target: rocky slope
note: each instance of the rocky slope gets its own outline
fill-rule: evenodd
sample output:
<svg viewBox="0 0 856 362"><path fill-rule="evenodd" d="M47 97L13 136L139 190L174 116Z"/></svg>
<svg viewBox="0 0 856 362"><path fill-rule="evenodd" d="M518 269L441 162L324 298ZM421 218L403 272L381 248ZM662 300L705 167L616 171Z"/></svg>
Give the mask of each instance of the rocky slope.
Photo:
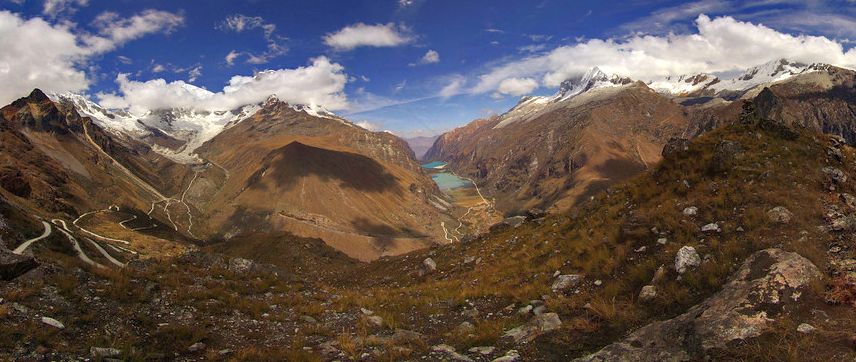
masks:
<svg viewBox="0 0 856 362"><path fill-rule="evenodd" d="M487 194L496 198L497 208L508 213L518 213L531 207L563 209L574 205L609 185L632 176L656 163L660 157L660 151L668 138L680 135L686 127L686 119L680 106L639 82L634 83L624 78L610 77L595 69L582 78L567 81L556 95L551 97L527 97L507 113L495 118L477 121L447 133L439 138L425 156L426 160L440 160L448 162L453 170L475 179Z"/></svg>

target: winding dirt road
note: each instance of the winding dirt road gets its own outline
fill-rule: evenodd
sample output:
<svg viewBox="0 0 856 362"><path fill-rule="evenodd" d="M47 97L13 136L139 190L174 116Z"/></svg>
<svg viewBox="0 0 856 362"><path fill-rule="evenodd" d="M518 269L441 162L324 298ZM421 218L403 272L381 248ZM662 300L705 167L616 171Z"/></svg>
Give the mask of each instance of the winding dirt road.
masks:
<svg viewBox="0 0 856 362"><path fill-rule="evenodd" d="M78 255L77 255L80 260L87 264L102 268L107 268L103 265L95 262L87 256L83 250L80 246L77 240L71 233L65 221L60 219L51 219L53 224L60 227L58 230L66 236L66 237L71 243Z"/></svg>
<svg viewBox="0 0 856 362"><path fill-rule="evenodd" d="M35 242L43 239L51 235L52 229L50 224L42 219L42 221L45 231L41 235L35 238L26 241L13 250L13 253L21 255L29 246Z"/></svg>

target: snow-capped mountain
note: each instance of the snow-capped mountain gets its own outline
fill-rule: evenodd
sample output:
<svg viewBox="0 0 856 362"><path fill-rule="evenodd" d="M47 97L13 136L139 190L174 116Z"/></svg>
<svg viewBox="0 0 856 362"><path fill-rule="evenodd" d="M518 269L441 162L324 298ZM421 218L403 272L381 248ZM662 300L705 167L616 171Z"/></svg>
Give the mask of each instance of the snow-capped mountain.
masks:
<svg viewBox="0 0 856 362"><path fill-rule="evenodd" d="M669 77L649 82L649 87L661 93L677 97L696 96L717 96L727 98L735 98L756 87L786 80L797 75L809 72L827 70L831 65L820 63L808 64L781 59L777 59L760 65L752 67L735 77L727 79L721 79L711 74L703 73L692 75L685 75Z"/></svg>
<svg viewBox="0 0 856 362"><path fill-rule="evenodd" d="M92 118L95 123L111 133L140 140L165 136L178 142L164 142L151 141L147 142L157 152L177 162L184 163L193 163L201 161L194 151L204 143L228 128L248 118L267 105L281 101L272 95L264 102L246 105L230 111L212 111L176 108L147 111L143 114L135 115L123 110L113 110L102 107L85 96L73 93L49 94L54 101L69 103L82 115ZM317 117L345 121L320 105L309 105L290 105L291 109ZM173 148L164 144L173 143Z"/></svg>

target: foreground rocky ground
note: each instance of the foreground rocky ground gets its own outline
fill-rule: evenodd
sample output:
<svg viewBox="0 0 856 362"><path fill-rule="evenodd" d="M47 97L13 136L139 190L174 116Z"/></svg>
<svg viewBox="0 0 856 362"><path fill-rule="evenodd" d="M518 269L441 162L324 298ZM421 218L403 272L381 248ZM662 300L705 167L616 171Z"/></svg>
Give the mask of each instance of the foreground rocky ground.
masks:
<svg viewBox="0 0 856 362"><path fill-rule="evenodd" d="M443 360L449 361L682 360L850 360L856 357L856 254L853 237L856 225L855 151L839 139L761 119L748 107L740 124L725 127L691 141L673 140L664 152L664 162L644 174L592 198L583 208L563 214L512 219L477 239L364 264L352 262L315 240L283 235L260 235L202 248L193 247L176 257L141 259L129 257L125 268L97 268L71 257L60 236L33 249L40 266L0 285L0 357L15 360L125 359L130 360L320 360L358 361Z"/></svg>

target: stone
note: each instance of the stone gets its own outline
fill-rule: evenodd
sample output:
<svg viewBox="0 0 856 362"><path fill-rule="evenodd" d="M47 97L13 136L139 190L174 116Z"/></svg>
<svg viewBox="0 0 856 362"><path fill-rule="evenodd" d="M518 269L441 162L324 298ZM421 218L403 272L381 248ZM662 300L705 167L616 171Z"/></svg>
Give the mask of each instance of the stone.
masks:
<svg viewBox="0 0 856 362"><path fill-rule="evenodd" d="M729 279L719 292L691 308L687 312L669 320L653 322L633 332L624 339L606 346L599 351L575 361L634 361L639 362L704 360L710 351L725 349L769 331L779 318L791 318L790 311L798 309L798 295L807 293L814 282L823 278L823 273L807 259L798 254L777 249L767 249L753 253Z"/></svg>
<svg viewBox="0 0 856 362"><path fill-rule="evenodd" d="M39 265L32 256L28 256L15 254L8 250L0 246L0 280L4 280L6 281L14 279L34 269Z"/></svg>
<svg viewBox="0 0 856 362"><path fill-rule="evenodd" d="M377 327L379 327L383 326L384 321L382 317L375 315L370 315L372 316L367 316L366 319L369 323Z"/></svg>
<svg viewBox="0 0 856 362"><path fill-rule="evenodd" d="M665 279L667 271L665 265L661 265L655 272L653 278L652 276L651 284L656 284L663 281Z"/></svg>
<svg viewBox="0 0 856 362"><path fill-rule="evenodd" d="M478 347L473 347L468 350L469 352L484 355L488 355L492 354L495 350L495 347L489 346L476 346Z"/></svg>
<svg viewBox="0 0 856 362"><path fill-rule="evenodd" d="M446 355L450 360L466 362L472 362L473 360L466 356L457 353L454 347L445 344L436 345L431 347L432 351Z"/></svg>
<svg viewBox="0 0 856 362"><path fill-rule="evenodd" d="M848 208L852 209L856 209L856 196L851 195L846 193L839 194L839 198Z"/></svg>
<svg viewBox="0 0 856 362"><path fill-rule="evenodd" d="M520 226L526 221L526 217L524 216L513 216L515 217L510 217L503 220L503 224L516 228Z"/></svg>
<svg viewBox="0 0 856 362"><path fill-rule="evenodd" d="M99 358L113 358L118 357L122 354L121 350L113 348L95 347L90 347L90 355L94 358L98 359Z"/></svg>
<svg viewBox="0 0 856 362"><path fill-rule="evenodd" d="M721 232L721 229L718 223L710 223L705 225L701 228L702 233L703 232L708 232L717 233Z"/></svg>
<svg viewBox="0 0 856 362"><path fill-rule="evenodd" d="M522 358L521 357L518 351L512 349L512 350L507 351L506 354L501 357L495 359L490 362L514 362L518 361Z"/></svg>
<svg viewBox="0 0 856 362"><path fill-rule="evenodd" d="M599 280L595 280L593 284L596 286L600 286L604 283L602 281L598 279Z"/></svg>
<svg viewBox="0 0 856 362"><path fill-rule="evenodd" d="M694 247L688 246L683 246L678 252L675 258L674 265L676 271L680 274L682 274L687 271L688 268L695 267L699 266L701 263L701 259Z"/></svg>
<svg viewBox="0 0 856 362"><path fill-rule="evenodd" d="M582 276L577 274L566 274L564 275L559 275L554 282L551 287L552 290L557 293L561 293L565 292L574 287L578 286L581 281Z"/></svg>
<svg viewBox="0 0 856 362"><path fill-rule="evenodd" d="M776 224L787 224L791 222L793 215L788 209L782 206L778 206L771 209L767 212L767 216L769 221Z"/></svg>
<svg viewBox="0 0 856 362"><path fill-rule="evenodd" d="M309 323L314 324L318 323L316 319L310 316L306 315L302 315L300 318L305 322Z"/></svg>
<svg viewBox="0 0 856 362"><path fill-rule="evenodd" d="M208 347L207 346L206 344L202 342L197 342L188 347L188 352L194 353L197 352L204 350Z"/></svg>
<svg viewBox="0 0 856 362"><path fill-rule="evenodd" d="M807 323L801 323L797 328L798 332L806 334L814 332L816 329L815 327Z"/></svg>
<svg viewBox="0 0 856 362"><path fill-rule="evenodd" d="M690 141L686 138L682 138L672 137L667 142L663 148L661 154L663 158L667 158L685 153L689 150Z"/></svg>
<svg viewBox="0 0 856 362"><path fill-rule="evenodd" d="M461 334L469 334L474 332L475 331L475 327L472 323L465 321L464 321L456 327L456 331Z"/></svg>
<svg viewBox="0 0 856 362"><path fill-rule="evenodd" d="M638 297L641 302L646 303L652 301L656 298L657 294L657 288L652 285L645 285L641 290Z"/></svg>
<svg viewBox="0 0 856 362"><path fill-rule="evenodd" d="M534 307L531 305L527 305L518 309L518 314L524 315L528 314L532 311Z"/></svg>
<svg viewBox="0 0 856 362"><path fill-rule="evenodd" d="M547 307L544 305L540 305L533 308L532 313L536 315L540 315L547 311Z"/></svg>
<svg viewBox="0 0 856 362"><path fill-rule="evenodd" d="M230 258L229 261L228 269L234 272L239 273L246 273L250 271L255 268L255 263L250 260L242 258Z"/></svg>
<svg viewBox="0 0 856 362"><path fill-rule="evenodd" d="M694 206L690 206L683 209L682 213L687 216L693 216L697 215L698 211L698 208Z"/></svg>
<svg viewBox="0 0 856 362"><path fill-rule="evenodd" d="M665 245L668 241L668 239L666 238L658 238L656 241L657 243L661 245Z"/></svg>
<svg viewBox="0 0 856 362"><path fill-rule="evenodd" d="M361 307L360 310L362 314L367 315L372 315L375 313L372 311Z"/></svg>
<svg viewBox="0 0 856 362"><path fill-rule="evenodd" d="M822 172L826 178L827 182L834 184L841 184L846 182L848 178L846 174L841 170L830 166L822 167Z"/></svg>
<svg viewBox="0 0 856 362"><path fill-rule="evenodd" d="M511 339L516 343L530 342L539 336L551 331L553 331L561 327L562 323L557 313L543 313L543 314L536 316L526 324L512 329L508 331L503 336Z"/></svg>
<svg viewBox="0 0 856 362"><path fill-rule="evenodd" d="M430 272L436 271L437 266L435 261L431 258L430 257L425 259L424 259L422 263L426 270Z"/></svg>
<svg viewBox="0 0 856 362"><path fill-rule="evenodd" d="M58 329L63 329L65 328L64 324L55 319L48 317L43 316L42 318L41 316L41 322L48 325Z"/></svg>

